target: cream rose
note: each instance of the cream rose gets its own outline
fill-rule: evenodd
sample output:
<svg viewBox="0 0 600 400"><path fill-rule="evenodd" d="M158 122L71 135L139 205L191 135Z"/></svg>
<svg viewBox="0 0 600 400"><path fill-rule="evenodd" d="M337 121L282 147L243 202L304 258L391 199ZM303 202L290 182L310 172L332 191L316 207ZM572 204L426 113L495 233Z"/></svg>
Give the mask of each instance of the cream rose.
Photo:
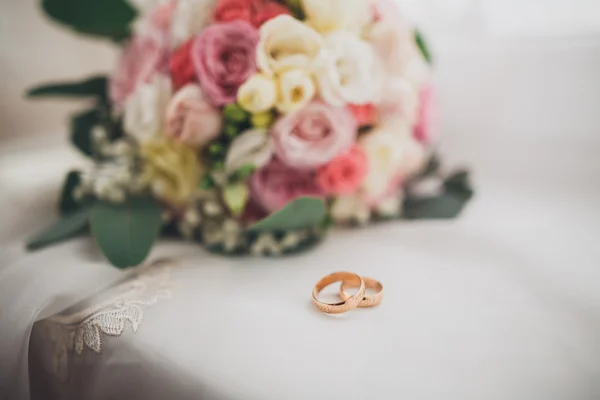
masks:
<svg viewBox="0 0 600 400"><path fill-rule="evenodd" d="M368 24L373 14L372 12L373 0L302 0L303 8L307 16L308 24L320 32L328 32L343 29L358 33Z"/></svg>
<svg viewBox="0 0 600 400"><path fill-rule="evenodd" d="M249 112L255 114L267 111L275 105L277 98L277 88L275 80L271 77L264 74L256 74L248 79L239 89L237 96L239 105Z"/></svg>
<svg viewBox="0 0 600 400"><path fill-rule="evenodd" d="M304 71L299 69L292 69L281 73L278 78L279 88L279 95L277 101L277 109L282 113L287 113L292 112L306 105L313 99L316 90L311 76Z"/></svg>
<svg viewBox="0 0 600 400"><path fill-rule="evenodd" d="M354 34L347 31L337 31L325 36L325 50L323 60L315 70L321 97L328 103L340 106L346 103L359 104L378 103L381 90L381 66L371 45Z"/></svg>
<svg viewBox="0 0 600 400"><path fill-rule="evenodd" d="M367 155L369 167L367 176L363 183L362 190L370 204L377 204L393 193L402 182L416 173L426 164L426 153L424 147L413 138L411 126L407 124L405 120L399 118L397 119L384 121L379 127L361 138L359 143Z"/></svg>
<svg viewBox="0 0 600 400"><path fill-rule="evenodd" d="M172 93L171 81L169 77L158 73L150 82L139 85L133 95L126 101L124 111L124 130L130 135L135 137L138 141L143 142L152 139L159 135L162 131L165 111Z"/></svg>
<svg viewBox="0 0 600 400"><path fill-rule="evenodd" d="M260 40L257 49L257 64L262 71L268 74L278 73L288 69L295 68L306 71L311 71L316 60L320 57L323 45L323 40L320 34L293 17L286 15L281 15L264 23L260 29Z"/></svg>

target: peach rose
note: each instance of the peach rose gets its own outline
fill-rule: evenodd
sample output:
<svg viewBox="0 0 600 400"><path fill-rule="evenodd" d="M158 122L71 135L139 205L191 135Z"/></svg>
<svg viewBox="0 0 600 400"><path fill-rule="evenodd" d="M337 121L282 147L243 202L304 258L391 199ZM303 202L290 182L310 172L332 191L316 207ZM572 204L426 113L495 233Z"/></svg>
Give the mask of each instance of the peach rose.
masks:
<svg viewBox="0 0 600 400"><path fill-rule="evenodd" d="M352 146L356 139L357 133L357 127L355 119L348 110L319 102L313 102L295 112L282 117L272 127L272 133L275 145L275 153L286 165L300 169L315 168L325 164Z"/></svg>
<svg viewBox="0 0 600 400"><path fill-rule="evenodd" d="M222 124L222 117L220 111L208 102L199 86L195 84L188 84L178 91L171 100L166 111L166 120L165 133L173 139L187 144L196 147L202 146L218 136L220 132Z"/></svg>
<svg viewBox="0 0 600 400"><path fill-rule="evenodd" d="M334 159L329 163L318 170L317 175L317 181L319 185L327 194L340 195L348 195L357 191L362 183L367 174L368 166L368 161L365 152L359 146L355 145L350 150Z"/></svg>

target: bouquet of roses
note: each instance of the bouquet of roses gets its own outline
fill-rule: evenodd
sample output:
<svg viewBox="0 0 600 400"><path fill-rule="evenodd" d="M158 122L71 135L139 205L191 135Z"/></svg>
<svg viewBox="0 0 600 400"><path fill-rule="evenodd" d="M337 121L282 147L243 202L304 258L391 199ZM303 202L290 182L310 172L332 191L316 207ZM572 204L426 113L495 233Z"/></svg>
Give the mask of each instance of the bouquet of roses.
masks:
<svg viewBox="0 0 600 400"><path fill-rule="evenodd" d="M60 202L61 219L28 242L30 250L89 231L109 261L117 267L135 266L144 260L159 234L174 234L204 243L208 249L233 254L286 254L316 243L332 224L360 225L383 219L451 218L457 216L472 194L465 171L443 174L434 151L435 139L432 124L434 101L429 54L422 38L389 0L178 0L154 1L154 7L137 7L123 0L42 0L47 15L80 33L104 37L124 46L120 60L112 77L93 77L80 82L47 85L30 90L31 97L56 95L93 98L94 107L72 118L72 143L93 161L90 169L68 173ZM422 182L434 180L434 189L424 194Z"/></svg>

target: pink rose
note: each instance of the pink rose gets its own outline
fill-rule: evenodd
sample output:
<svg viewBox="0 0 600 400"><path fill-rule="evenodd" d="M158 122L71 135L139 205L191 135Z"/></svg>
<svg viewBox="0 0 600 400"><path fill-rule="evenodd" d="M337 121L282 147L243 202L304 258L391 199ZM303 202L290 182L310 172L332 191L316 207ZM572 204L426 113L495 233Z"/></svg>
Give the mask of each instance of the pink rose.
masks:
<svg viewBox="0 0 600 400"><path fill-rule="evenodd" d="M421 90L420 97L419 113L417 123L414 129L414 135L415 139L424 144L428 144L431 143L432 137L432 131L433 119L435 112L435 94L433 85L428 84Z"/></svg>
<svg viewBox="0 0 600 400"><path fill-rule="evenodd" d="M340 195L348 195L352 194L358 190L367 173L368 165L368 161L365 152L359 146L355 145L350 150L334 159L329 163L318 170L317 175L317 181L319 185L327 194Z"/></svg>
<svg viewBox="0 0 600 400"><path fill-rule="evenodd" d="M320 197L325 195L316 183L314 175L310 172L293 169L285 165L279 160L275 158L268 164L253 175L250 182L253 197L258 204L269 213L280 209L293 200L302 196L313 196Z"/></svg>
<svg viewBox="0 0 600 400"><path fill-rule="evenodd" d="M315 168L324 165L352 146L357 136L357 124L351 113L346 109L319 102L313 102L293 113L285 115L276 122L272 128L276 155L287 165L298 169Z"/></svg>
<svg viewBox="0 0 600 400"><path fill-rule="evenodd" d="M256 72L256 49L259 39L258 31L249 23L242 21L231 22L214 24L204 29L194 41L191 50L192 61L199 81L204 92L213 104L219 106L235 102L239 87L252 75Z"/></svg>
<svg viewBox="0 0 600 400"><path fill-rule="evenodd" d="M167 135L178 141L184 142L189 145L198 147L204 145L219 135L222 124L221 112L216 108L207 102L200 87L195 84L188 84L178 91L171 100L166 111L166 124L165 131Z"/></svg>
<svg viewBox="0 0 600 400"><path fill-rule="evenodd" d="M132 40L126 45L119 61L117 69L110 80L109 87L109 95L111 100L118 108L123 106L125 102L134 92L138 85L150 82L155 73L167 71L168 61L168 47L167 32L154 24L151 19L145 23L144 27L138 35L134 36Z"/></svg>

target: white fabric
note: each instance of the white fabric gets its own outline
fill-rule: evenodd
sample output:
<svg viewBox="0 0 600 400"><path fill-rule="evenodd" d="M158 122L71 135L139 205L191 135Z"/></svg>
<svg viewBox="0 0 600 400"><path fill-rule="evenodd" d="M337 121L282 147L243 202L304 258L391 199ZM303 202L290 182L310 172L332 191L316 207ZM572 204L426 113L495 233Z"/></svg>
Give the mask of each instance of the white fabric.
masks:
<svg viewBox="0 0 600 400"><path fill-rule="evenodd" d="M444 153L451 161L464 160L472 167L478 194L462 218L452 222L401 223L334 233L315 251L285 259L232 259L210 256L193 245L162 246L156 251L178 257L182 265L173 272L174 297L147 311L138 332L105 339L106 353L89 355L73 368L82 378L70 393L83 400L112 398L295 399L430 399L593 400L600 397L600 247L595 243L600 235L600 175L598 126L600 46L592 41L481 45L475 41L456 47L442 47L437 60L445 136ZM53 301L60 294L71 303L121 277L121 273L106 266L85 240L68 243L34 255L24 255L15 249L25 231L35 230L50 214L48 186L60 182L59 169L72 162L61 147L0 158L2 231L5 246L0 265L0 398L14 398L7 390L28 382L22 372L26 364L28 333L39 312L43 318L61 305ZM336 270L350 270L380 279L387 290L383 305L375 310L359 310L336 318L320 314L309 304L312 285L322 276ZM45 180L56 172L55 182Z"/></svg>

